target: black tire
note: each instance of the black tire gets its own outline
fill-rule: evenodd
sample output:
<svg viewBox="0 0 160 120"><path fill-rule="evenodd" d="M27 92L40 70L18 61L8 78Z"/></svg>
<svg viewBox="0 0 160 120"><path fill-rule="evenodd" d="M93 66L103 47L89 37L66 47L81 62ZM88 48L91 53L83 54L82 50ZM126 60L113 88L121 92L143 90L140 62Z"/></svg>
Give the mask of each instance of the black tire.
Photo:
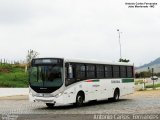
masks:
<svg viewBox="0 0 160 120"><path fill-rule="evenodd" d="M113 99L114 103L115 102L119 100L119 90L117 88L114 92Z"/></svg>
<svg viewBox="0 0 160 120"><path fill-rule="evenodd" d="M46 106L49 108L53 108L55 104L53 103L46 103Z"/></svg>
<svg viewBox="0 0 160 120"><path fill-rule="evenodd" d="M75 102L76 107L79 107L83 106L84 99L84 95L82 93L78 93L76 97L76 104Z"/></svg>

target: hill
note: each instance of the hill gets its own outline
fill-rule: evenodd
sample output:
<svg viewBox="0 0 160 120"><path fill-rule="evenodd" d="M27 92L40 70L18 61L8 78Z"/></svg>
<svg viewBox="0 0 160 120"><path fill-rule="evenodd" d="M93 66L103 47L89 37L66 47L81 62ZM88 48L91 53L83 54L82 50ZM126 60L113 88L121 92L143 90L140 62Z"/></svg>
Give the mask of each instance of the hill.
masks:
<svg viewBox="0 0 160 120"><path fill-rule="evenodd" d="M136 73L137 72L146 71L150 70L147 68L151 68L149 69L154 68L154 72L156 73L160 72L160 57L148 63L141 66L135 68Z"/></svg>

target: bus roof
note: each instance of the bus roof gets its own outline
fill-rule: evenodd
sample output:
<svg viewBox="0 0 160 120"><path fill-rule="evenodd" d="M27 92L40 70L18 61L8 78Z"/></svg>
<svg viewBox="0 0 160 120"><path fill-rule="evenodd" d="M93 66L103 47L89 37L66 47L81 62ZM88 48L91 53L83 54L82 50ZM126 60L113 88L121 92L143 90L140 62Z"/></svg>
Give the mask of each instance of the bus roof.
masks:
<svg viewBox="0 0 160 120"><path fill-rule="evenodd" d="M133 63L119 62L110 62L102 60L96 60L92 59L88 60L84 59L71 59L65 58L64 61L66 62L70 62L81 63L85 63L98 64L105 64L116 65L120 65L133 66L134 64Z"/></svg>
<svg viewBox="0 0 160 120"><path fill-rule="evenodd" d="M42 58L33 58L36 59L55 59L53 58L57 59L55 58L60 59L64 59L64 62L68 62L81 63L86 63L97 64L101 64L116 65L121 65L130 66L134 66L134 64L133 63L119 62L111 62L103 60L88 59L82 59L78 58L74 59L70 58L65 58L51 57L44 57Z"/></svg>

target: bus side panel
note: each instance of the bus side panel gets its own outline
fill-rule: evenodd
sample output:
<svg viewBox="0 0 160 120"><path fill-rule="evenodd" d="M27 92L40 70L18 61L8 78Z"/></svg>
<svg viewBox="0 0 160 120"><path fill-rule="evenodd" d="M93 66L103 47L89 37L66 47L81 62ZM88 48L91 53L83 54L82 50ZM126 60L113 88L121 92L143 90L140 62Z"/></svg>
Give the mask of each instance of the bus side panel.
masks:
<svg viewBox="0 0 160 120"><path fill-rule="evenodd" d="M82 82L78 82L68 86L67 87L63 94L64 97L62 98L64 99L66 103L75 103L76 101L76 97L79 91L83 91L85 95L85 101L87 101L91 99L92 99L93 93L94 93L92 89L91 88L91 84L93 83L87 83L84 81L80 81Z"/></svg>
<svg viewBox="0 0 160 120"><path fill-rule="evenodd" d="M88 93L86 93L86 101L94 100L98 100L105 99L109 98L112 94L113 93L111 88L112 88L110 81L111 80L106 79L93 79L93 81L95 80L95 82L87 82L86 83L84 82L85 85L83 85L86 86L86 88L84 87L83 88L85 91L88 87Z"/></svg>
<svg viewBox="0 0 160 120"><path fill-rule="evenodd" d="M98 88L95 86L98 86L98 84L93 82L85 82L85 80L82 84L82 88L85 94L85 101L95 100L96 98L95 97L95 93Z"/></svg>
<svg viewBox="0 0 160 120"><path fill-rule="evenodd" d="M123 80L122 78L122 81L121 86L123 86L120 94L121 96L129 94L134 93L134 79L127 79ZM128 80L128 81L127 82L127 80Z"/></svg>
<svg viewBox="0 0 160 120"><path fill-rule="evenodd" d="M64 97L66 101L66 102L71 103L75 103L76 101L76 97L79 91L83 91L85 95L85 102L92 100L96 100L100 98L103 98L101 97L105 95L101 95L105 93L102 91L100 91L101 85L100 87L100 82L90 82L82 81L80 82L74 83L73 85L69 85L65 91L64 93Z"/></svg>
<svg viewBox="0 0 160 120"><path fill-rule="evenodd" d="M75 86L68 86L66 90L64 91L63 96L63 100L66 104L71 103L75 103L76 101L76 89L77 85L73 85Z"/></svg>
<svg viewBox="0 0 160 120"><path fill-rule="evenodd" d="M92 100L98 100L105 99L113 97L115 89L118 88L119 88L120 92L120 96L121 96L133 93L134 91L134 82L121 82L121 79L101 79L97 80L96 78L96 82L85 82L88 80L81 81L68 86L67 87L63 94L63 99L64 103L75 103L76 101L76 97L79 91L83 91L85 95L85 102ZM117 83L114 81L120 81L120 83L117 82Z"/></svg>
<svg viewBox="0 0 160 120"><path fill-rule="evenodd" d="M101 95L97 98L100 99L98 100L105 99L109 98L112 94L112 89L111 80L109 79L100 79L100 84L99 88L100 94L98 95Z"/></svg>

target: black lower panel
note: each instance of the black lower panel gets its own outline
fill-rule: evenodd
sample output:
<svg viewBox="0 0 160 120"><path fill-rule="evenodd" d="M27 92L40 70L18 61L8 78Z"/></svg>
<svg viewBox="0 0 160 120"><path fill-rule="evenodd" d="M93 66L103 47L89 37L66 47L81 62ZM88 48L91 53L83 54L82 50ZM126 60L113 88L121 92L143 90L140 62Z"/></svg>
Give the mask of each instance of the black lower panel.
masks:
<svg viewBox="0 0 160 120"><path fill-rule="evenodd" d="M40 93L51 93L55 91L61 87L50 87L44 88L46 87L40 87L30 86L35 92Z"/></svg>

